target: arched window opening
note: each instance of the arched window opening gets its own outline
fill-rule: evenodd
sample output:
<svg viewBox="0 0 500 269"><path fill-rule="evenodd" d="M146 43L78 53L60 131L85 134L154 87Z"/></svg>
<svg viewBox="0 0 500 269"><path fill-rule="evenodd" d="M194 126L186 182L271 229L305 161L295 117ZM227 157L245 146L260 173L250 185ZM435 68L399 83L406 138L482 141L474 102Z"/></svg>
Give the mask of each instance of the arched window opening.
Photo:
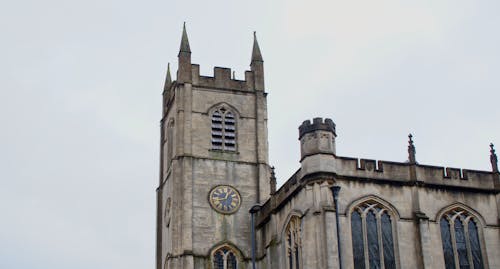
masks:
<svg viewBox="0 0 500 269"><path fill-rule="evenodd" d="M221 107L212 113L212 117L211 134L212 149L218 150L231 151L236 151L236 122L234 114L230 111L223 107Z"/></svg>
<svg viewBox="0 0 500 269"><path fill-rule="evenodd" d="M174 149L174 121L172 120L168 123L167 130L167 168L170 164L170 161L172 161L172 157Z"/></svg>
<svg viewBox="0 0 500 269"><path fill-rule="evenodd" d="M292 216L285 230L286 242L287 268L290 269L300 269L301 251L301 238L300 219L296 216Z"/></svg>
<svg viewBox="0 0 500 269"><path fill-rule="evenodd" d="M213 255L213 268L216 269L238 269L237 258L235 254L229 247L225 246L223 246L215 251Z"/></svg>
<svg viewBox="0 0 500 269"><path fill-rule="evenodd" d="M355 207L351 214L351 228L354 264L354 269L364 269L368 268L373 269L396 269L396 261L394 249L393 218L388 210L378 203L374 201L367 201Z"/></svg>
<svg viewBox="0 0 500 269"><path fill-rule="evenodd" d="M169 167L172 159L174 142L173 143L174 137L174 121L170 120L167 125L165 129L164 140L164 167L167 168Z"/></svg>
<svg viewBox="0 0 500 269"><path fill-rule="evenodd" d="M441 235L445 265L445 269L483 269L484 267L479 237L479 233L476 219L465 210L457 208L446 213L441 217L440 224Z"/></svg>

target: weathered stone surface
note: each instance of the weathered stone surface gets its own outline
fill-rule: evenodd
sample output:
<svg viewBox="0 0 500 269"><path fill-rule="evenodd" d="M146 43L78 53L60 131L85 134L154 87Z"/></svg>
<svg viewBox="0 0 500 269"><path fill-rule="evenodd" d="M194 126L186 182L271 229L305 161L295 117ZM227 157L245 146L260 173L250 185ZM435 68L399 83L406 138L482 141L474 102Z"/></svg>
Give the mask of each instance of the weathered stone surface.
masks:
<svg viewBox="0 0 500 269"><path fill-rule="evenodd" d="M351 223L351 213L362 204L375 204L390 215L393 235L396 268L445 268L439 222L444 213L454 209L464 210L477 221L482 252L485 268L500 268L500 176L495 165L497 160L492 146L491 151L492 172L440 167L418 164L415 155L415 148L410 138L409 162L389 162L338 156L335 149L336 127L332 120L319 118L304 121L299 128L300 152L301 159L300 168L277 190L273 187L268 162L267 119L267 104L264 86L263 62L260 52L255 49L250 71L245 72L245 80L231 79L231 69L215 67L213 77L200 76L198 65L192 64L187 44L187 35L184 30L177 81L168 80L169 87L164 91L161 130L160 180L158 190L157 269L178 268L213 268L213 252L220 246L228 246L238 258L238 268L251 268L251 229L249 209L258 202L262 206L256 215L256 256L258 269L286 269L288 262L286 228L292 217L300 219L300 267L309 269L338 268L340 252L343 268L354 268ZM212 114L221 107L234 113L236 146L234 151L214 149L212 143ZM219 185L230 185L237 189L241 197L241 207L233 214L221 214L211 208L208 195L211 189ZM341 187L336 210L330 187L334 185ZM337 228L341 235L337 239Z"/></svg>

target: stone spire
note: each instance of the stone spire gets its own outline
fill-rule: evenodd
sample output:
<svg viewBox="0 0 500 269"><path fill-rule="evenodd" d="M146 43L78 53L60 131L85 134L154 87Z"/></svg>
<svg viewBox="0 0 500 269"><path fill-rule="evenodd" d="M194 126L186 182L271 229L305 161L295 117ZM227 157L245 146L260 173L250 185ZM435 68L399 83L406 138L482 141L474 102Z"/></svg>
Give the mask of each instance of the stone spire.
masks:
<svg viewBox="0 0 500 269"><path fill-rule="evenodd" d="M180 49L178 56L178 62L177 81L180 83L192 83L191 56L191 52L187 34L185 21L184 23L181 42Z"/></svg>
<svg viewBox="0 0 500 269"><path fill-rule="evenodd" d="M252 63L255 61L263 62L263 60L259 45L257 40L256 33L254 30L254 40L252 53L252 57L251 59Z"/></svg>
<svg viewBox="0 0 500 269"><path fill-rule="evenodd" d="M264 83L264 73L263 60L259 45L258 44L256 36L256 32L254 32L254 39L252 53L251 62L250 66L253 73L254 83L254 89L257 91L264 91L265 86Z"/></svg>
<svg viewBox="0 0 500 269"><path fill-rule="evenodd" d="M181 42L179 54L182 52L192 53L191 52L189 42L186 29L186 23L184 22L183 26L183 30Z"/></svg>
<svg viewBox="0 0 500 269"><path fill-rule="evenodd" d="M270 186L270 194L273 195L276 191L277 184L277 180L275 174L275 168L273 165L271 168Z"/></svg>
<svg viewBox="0 0 500 269"><path fill-rule="evenodd" d="M416 150L415 148L412 134L410 133L408 136L409 139L408 144L409 142L408 149L408 159L410 164L416 164Z"/></svg>
<svg viewBox="0 0 500 269"><path fill-rule="evenodd" d="M492 171L496 173L498 173L499 172L498 167L498 161L497 156L495 152L494 145L493 143L490 143L490 160L492 167Z"/></svg>
<svg viewBox="0 0 500 269"><path fill-rule="evenodd" d="M171 75L170 70L170 63L168 63L167 70L166 78L164 86L164 92L168 91L172 83Z"/></svg>

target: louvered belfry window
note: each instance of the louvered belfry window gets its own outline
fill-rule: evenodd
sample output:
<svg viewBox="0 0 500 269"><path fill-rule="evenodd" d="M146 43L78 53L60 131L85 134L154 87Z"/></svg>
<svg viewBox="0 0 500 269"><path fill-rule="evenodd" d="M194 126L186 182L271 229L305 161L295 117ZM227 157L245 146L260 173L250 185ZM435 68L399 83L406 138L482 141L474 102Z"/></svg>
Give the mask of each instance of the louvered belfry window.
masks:
<svg viewBox="0 0 500 269"><path fill-rule="evenodd" d="M236 122L234 114L230 111L223 107L213 112L212 116L211 131L211 137L212 149L216 150L231 151L236 151Z"/></svg>

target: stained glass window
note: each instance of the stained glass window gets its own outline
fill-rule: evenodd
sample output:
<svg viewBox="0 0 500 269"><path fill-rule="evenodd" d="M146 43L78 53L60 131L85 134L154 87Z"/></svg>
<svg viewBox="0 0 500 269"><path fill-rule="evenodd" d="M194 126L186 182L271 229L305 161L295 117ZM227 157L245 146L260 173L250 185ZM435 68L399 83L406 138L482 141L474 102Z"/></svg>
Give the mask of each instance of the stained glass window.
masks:
<svg viewBox="0 0 500 269"><path fill-rule="evenodd" d="M222 107L212 113L211 136L212 149L230 151L236 151L236 122L234 114L228 110L226 108Z"/></svg>
<svg viewBox="0 0 500 269"><path fill-rule="evenodd" d="M232 250L228 247L227 246L223 246L214 252L213 257L213 268L216 269L237 269L237 260L236 256Z"/></svg>
<svg viewBox="0 0 500 269"><path fill-rule="evenodd" d="M382 237L384 253L384 259L385 269L396 269L394 252L394 248L392 230L392 225L391 220L389 216L385 211L383 215L382 213L381 221Z"/></svg>
<svg viewBox="0 0 500 269"><path fill-rule="evenodd" d="M443 215L440 221L440 228L446 269L454 269L458 268L463 269L468 269L473 267L475 269L483 269L484 265L482 257L481 247L477 223L473 216L469 214L466 210L460 208L456 208ZM458 261L458 267L456 267L455 261Z"/></svg>
<svg viewBox="0 0 500 269"><path fill-rule="evenodd" d="M364 248L363 239L362 222L360 212L354 211L351 216L351 226L353 250L354 262L354 269L365 269Z"/></svg>
<svg viewBox="0 0 500 269"><path fill-rule="evenodd" d="M470 268L468 259L467 254L467 249L465 236L464 229L463 225L460 219L456 219L455 222L455 240L459 262L460 269L468 269Z"/></svg>
<svg viewBox="0 0 500 269"><path fill-rule="evenodd" d="M472 258L473 259L474 269L482 269L484 268L483 264L481 251L479 238L478 231L476 225L474 221L469 221L468 226L470 242Z"/></svg>
<svg viewBox="0 0 500 269"><path fill-rule="evenodd" d="M376 269L380 268L379 244L378 235L377 222L375 214L373 211L369 211L367 217L367 231L368 247L368 251L370 264L369 269Z"/></svg>
<svg viewBox="0 0 500 269"><path fill-rule="evenodd" d="M286 242L287 268L290 269L300 269L300 262L301 240L300 236L301 232L300 225L300 220L298 216L293 216L290 220L285 230Z"/></svg>
<svg viewBox="0 0 500 269"><path fill-rule="evenodd" d="M393 227L390 212L380 204L374 201L367 201L355 207L351 214L351 231L353 251L354 269L363 269L367 268L374 269L396 269L396 259L394 249L395 241L394 243Z"/></svg>
<svg viewBox="0 0 500 269"><path fill-rule="evenodd" d="M451 237L450 226L448 219L442 218L440 222L441 231L441 235L443 246L443 250L445 262L445 268L448 269L455 269L455 263L453 251L453 246L451 241Z"/></svg>

